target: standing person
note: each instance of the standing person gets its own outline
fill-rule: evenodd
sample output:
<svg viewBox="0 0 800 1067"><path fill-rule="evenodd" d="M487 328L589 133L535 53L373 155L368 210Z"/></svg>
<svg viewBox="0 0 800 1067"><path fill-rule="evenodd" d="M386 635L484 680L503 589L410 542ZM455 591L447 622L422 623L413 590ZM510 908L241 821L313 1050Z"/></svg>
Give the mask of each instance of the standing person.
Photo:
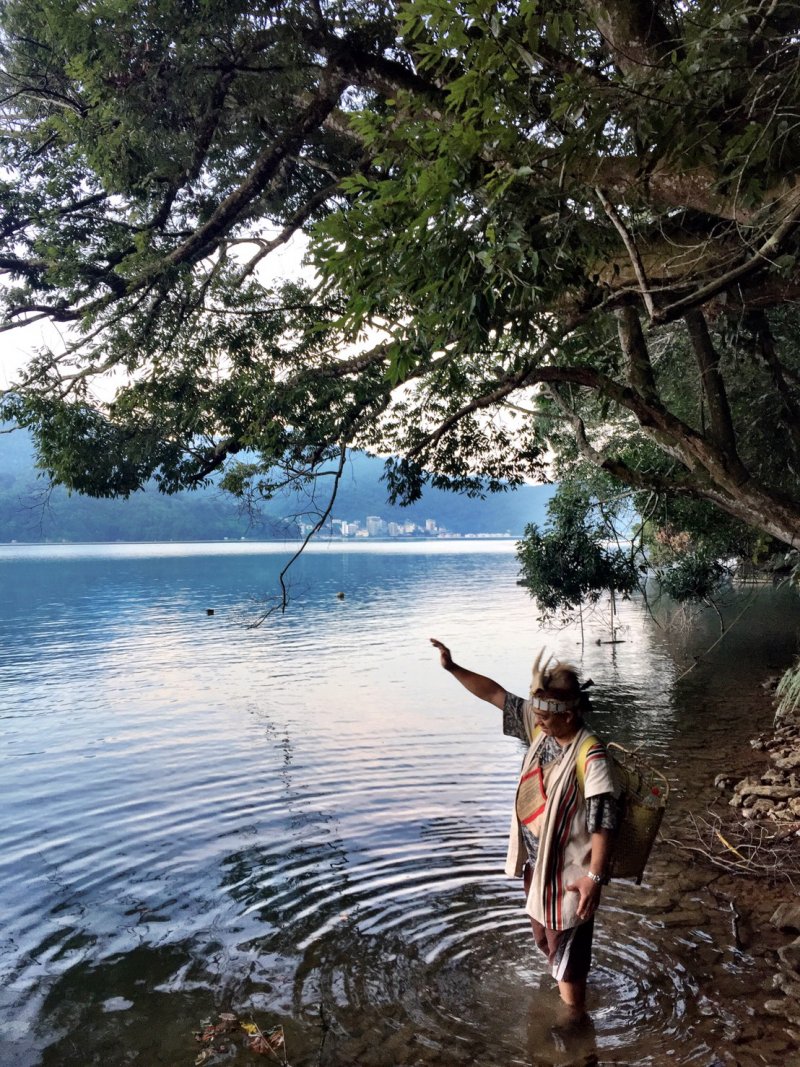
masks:
<svg viewBox="0 0 800 1067"><path fill-rule="evenodd" d="M513 878L522 875L527 909L537 946L547 955L551 972L558 983L560 996L575 1017L584 1015L587 973L590 965L594 918L606 877L611 835L618 821L617 789L603 743L586 727L581 713L590 706L575 669L567 664L541 665L542 652L535 661L529 699L517 697L492 680L456 664L445 644L431 637L431 643L440 651L441 663L469 692L503 710L503 733L523 740L529 747L522 764L511 825L505 873Z"/></svg>

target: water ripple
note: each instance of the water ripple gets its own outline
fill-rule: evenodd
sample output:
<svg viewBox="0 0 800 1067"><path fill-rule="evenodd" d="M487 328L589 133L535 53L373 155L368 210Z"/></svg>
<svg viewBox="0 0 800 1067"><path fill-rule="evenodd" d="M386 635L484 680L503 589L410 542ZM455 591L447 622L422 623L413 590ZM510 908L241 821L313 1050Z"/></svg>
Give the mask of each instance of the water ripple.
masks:
<svg viewBox="0 0 800 1067"><path fill-rule="evenodd" d="M245 631L236 620L253 612L252 591L276 559L240 555L187 562L150 556L108 559L61 553L58 584L31 576L48 558L16 568L4 561L10 611L0 623L0 680L5 698L0 727L9 757L2 769L0 880L4 918L1 1006L26 1026L11 1031L8 1063L113 1064L108 1052L124 1031L136 1063L156 1062L131 1034L158 1030L161 1062L185 1062L185 1038L200 1019L227 1004L282 1015L292 1031L294 1063L318 1062L320 1003L333 1016L337 1064L466 1064L482 1062L541 1064L565 1062L552 1029L557 1000L532 941L520 890L501 875L508 816L521 746L500 735L498 714L462 692L437 666L426 639L437 634L451 641L460 658L524 693L531 649L543 642L508 555L392 556L390 563L356 552L346 562L321 556L305 563L305 610ZM682 899L670 887L683 874L657 855L649 887L608 889L595 940L593 1034L572 1035L575 1058L597 1045L611 1062L694 1064L759 1033L730 1008L753 989L758 963L730 952L726 917L703 902ZM739 744L745 676L741 647L731 645L727 691L691 676L674 691L681 658L630 604L621 610L626 645L585 647L582 667L596 679L597 723L629 744L644 742L677 780L675 817L712 782L716 759ZM766 656L775 656L775 630L760 620ZM574 632L546 638L575 655Z"/></svg>

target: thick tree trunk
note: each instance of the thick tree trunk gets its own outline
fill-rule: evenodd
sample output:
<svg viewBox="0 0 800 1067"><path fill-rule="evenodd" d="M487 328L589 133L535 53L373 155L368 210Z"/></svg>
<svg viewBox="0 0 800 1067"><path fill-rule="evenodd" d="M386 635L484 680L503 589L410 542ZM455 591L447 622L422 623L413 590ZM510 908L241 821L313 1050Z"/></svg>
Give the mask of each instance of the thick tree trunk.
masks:
<svg viewBox="0 0 800 1067"><path fill-rule="evenodd" d="M733 424L715 354L700 313L691 323L693 338L699 349L698 360L708 395L713 398L711 424L708 435L697 430L668 410L658 396L646 342L636 311L628 307L617 314L619 338L627 360L629 387L588 367L548 366L534 369L523 384L536 380L548 384L575 429L577 445L584 457L635 489L652 489L661 493L675 493L707 500L730 515L792 547L800 547L800 502L777 488L762 484L746 470L738 455ZM560 383L586 387L632 413L641 428L663 452L680 463L684 471L667 479L629 467L622 459L590 445L581 416L564 402L557 388Z"/></svg>
<svg viewBox="0 0 800 1067"><path fill-rule="evenodd" d="M774 495L771 491L758 489L738 492L734 495L710 489L699 494L701 498L707 499L732 516L755 528L760 529L792 548L800 548L800 504L780 495Z"/></svg>

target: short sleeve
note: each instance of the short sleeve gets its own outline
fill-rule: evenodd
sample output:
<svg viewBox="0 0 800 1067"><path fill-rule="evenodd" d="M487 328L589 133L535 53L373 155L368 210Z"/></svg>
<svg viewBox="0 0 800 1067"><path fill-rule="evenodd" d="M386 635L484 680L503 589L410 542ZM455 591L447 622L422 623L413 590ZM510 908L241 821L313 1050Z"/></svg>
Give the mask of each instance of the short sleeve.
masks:
<svg viewBox="0 0 800 1067"><path fill-rule="evenodd" d="M586 754L584 769L584 794L587 800L593 797L603 794L610 794L615 798L619 796L620 789L613 772L612 762L607 753L605 745L597 739Z"/></svg>
<svg viewBox="0 0 800 1067"><path fill-rule="evenodd" d="M619 820L619 803L611 793L596 794L587 800L586 807L586 817L587 831L592 834L601 830L617 831Z"/></svg>
<svg viewBox="0 0 800 1067"><path fill-rule="evenodd" d="M525 715L525 702L522 698L506 691L503 709L503 731L505 735L515 737L527 744L529 740L526 730Z"/></svg>

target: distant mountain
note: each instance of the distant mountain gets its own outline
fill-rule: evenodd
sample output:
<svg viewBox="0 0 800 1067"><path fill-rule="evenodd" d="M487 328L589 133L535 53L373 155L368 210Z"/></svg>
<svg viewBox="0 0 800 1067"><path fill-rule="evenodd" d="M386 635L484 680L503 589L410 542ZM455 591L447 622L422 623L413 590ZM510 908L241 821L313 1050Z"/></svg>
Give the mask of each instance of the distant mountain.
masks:
<svg viewBox="0 0 800 1067"><path fill-rule="evenodd" d="M69 541L211 540L243 537L257 539L298 535L297 521L311 508L310 501L286 493L264 504L256 519L243 514L234 499L213 485L167 497L154 487L135 494L129 500L99 500L68 493L61 487L48 492L45 480L37 477L31 440L25 433L0 434L0 542ZM546 505L555 489L551 486L528 486L491 496L482 501L433 489L426 491L421 501L406 508L388 505L383 473L383 460L353 452L343 477L332 517L365 526L366 516L378 516L387 522L423 524L430 519L453 534L522 534L527 522L544 522Z"/></svg>

